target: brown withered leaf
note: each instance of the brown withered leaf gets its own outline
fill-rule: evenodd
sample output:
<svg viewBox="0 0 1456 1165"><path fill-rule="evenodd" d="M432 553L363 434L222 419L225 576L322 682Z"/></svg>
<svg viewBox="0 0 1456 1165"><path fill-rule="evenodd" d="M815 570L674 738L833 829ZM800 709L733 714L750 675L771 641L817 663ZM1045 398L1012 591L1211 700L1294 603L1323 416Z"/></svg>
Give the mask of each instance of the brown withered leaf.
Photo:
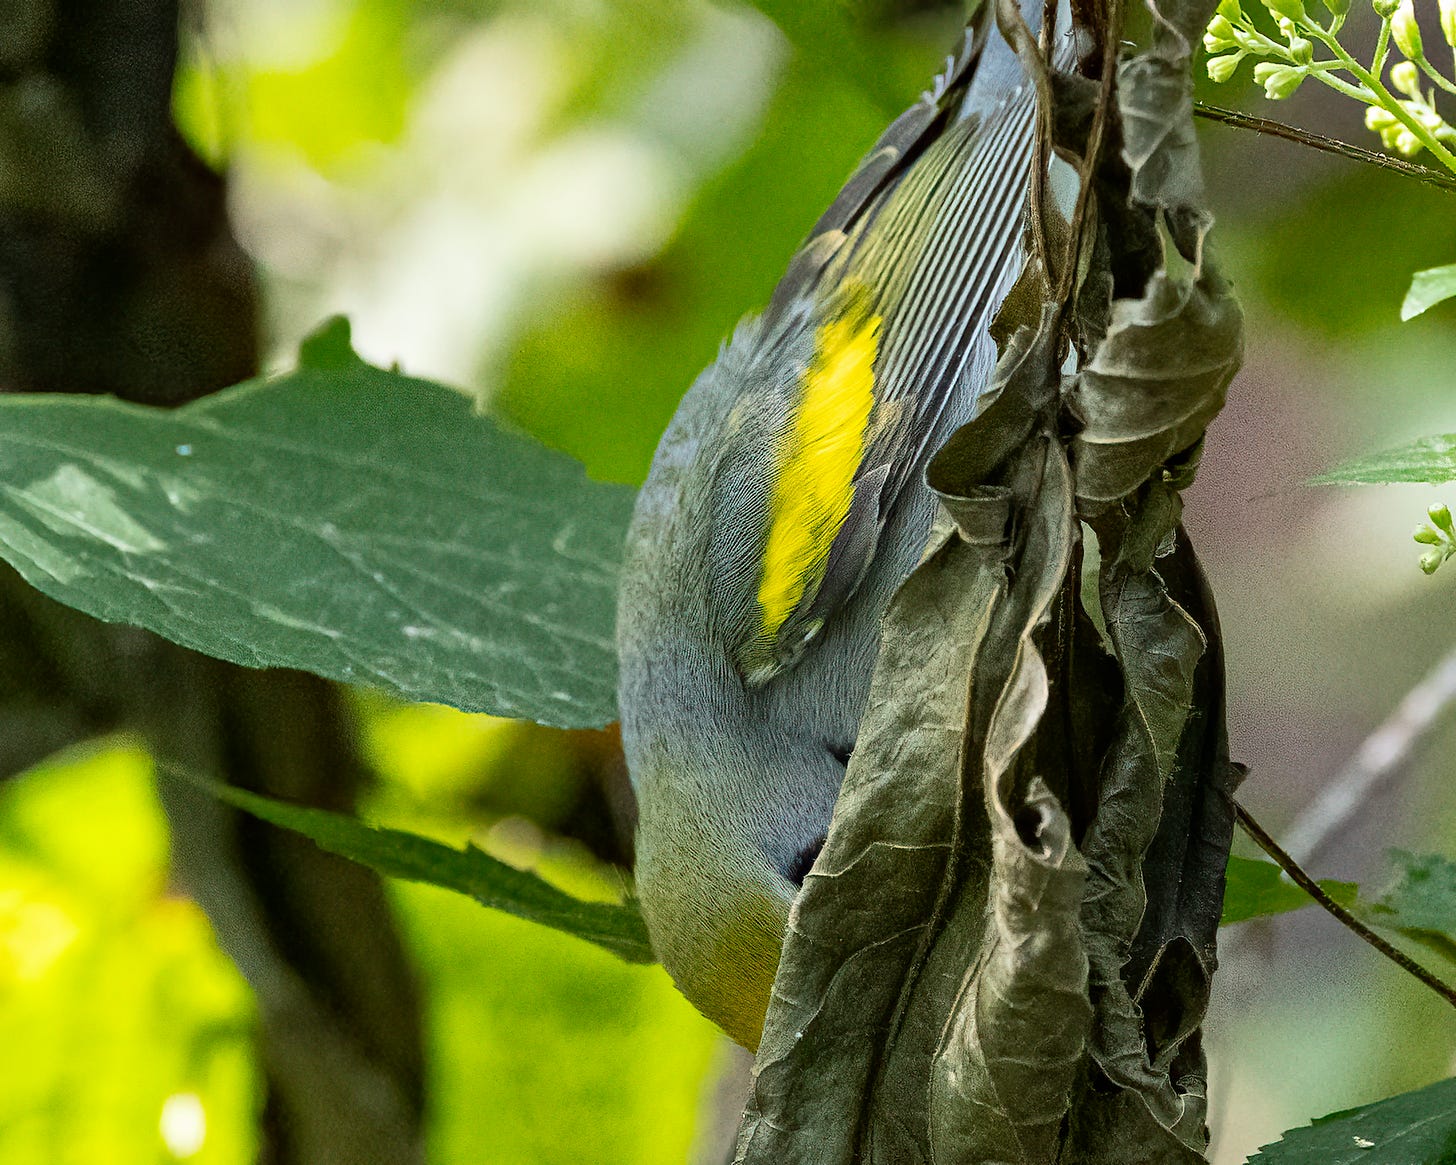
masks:
<svg viewBox="0 0 1456 1165"><path fill-rule="evenodd" d="M1084 425L1071 444L1079 497L1088 502L1107 502L1130 495L1157 468L1197 443L1225 401L1227 387L1242 359L1242 313L1224 281L1211 271L1190 282L1175 280L1162 271L1154 275L1142 300L1115 300L1106 336L1079 377L1070 395L1070 403Z"/></svg>
<svg viewBox="0 0 1456 1165"><path fill-rule="evenodd" d="M994 482L960 476L951 457L936 479L946 509L924 561L892 601L867 712L824 849L794 909L757 1062L755 1086L740 1135L738 1162L1040 1161L1054 1141L1079 1064L1089 1015L1077 919L1083 869L1065 816L1043 786L1018 790L1011 778L1020 743L1036 728L1046 701L1046 671L1033 642L1066 575L1073 527L1071 477L1061 445L1046 434L1027 440L1024 410L992 410L982 415L983 449L1001 447L1011 456ZM999 399L1056 399L1050 338L1025 329L1014 339L996 386ZM1059 1013L1055 1038L1044 1035L1047 1014Z"/></svg>
<svg viewBox="0 0 1456 1165"><path fill-rule="evenodd" d="M1204 251L1207 228L1188 100L1188 42L1207 0L1161 5L1150 50L1118 73L1123 149L1096 173L1098 200L1123 192L1113 212L1071 227L1099 232L1079 252L1091 259L1075 314L1053 302L1037 259L1047 232L1028 231L1028 267L992 331L1002 352L980 416L946 442L927 475L945 509L925 558L891 603L867 712L824 850L793 911L735 1159L742 1165L1191 1165L1206 1148L1206 1072L1199 1035L1209 993L1235 780L1224 729L1222 661L1212 603L1180 524L1180 490L1192 481L1205 427L1218 411L1241 354L1240 311ZM1159 218L1195 271L1181 283L1160 266ZM1100 550L1095 585L1082 586L1082 530L1094 530ZM1086 362L1074 377L1060 374L1069 328Z"/></svg>

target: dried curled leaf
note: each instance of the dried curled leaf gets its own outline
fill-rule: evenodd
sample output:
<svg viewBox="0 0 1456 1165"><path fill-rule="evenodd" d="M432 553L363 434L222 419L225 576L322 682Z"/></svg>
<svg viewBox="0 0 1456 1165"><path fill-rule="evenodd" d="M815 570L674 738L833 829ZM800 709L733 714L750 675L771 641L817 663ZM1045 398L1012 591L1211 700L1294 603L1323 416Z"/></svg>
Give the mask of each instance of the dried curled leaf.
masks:
<svg viewBox="0 0 1456 1165"><path fill-rule="evenodd" d="M1207 226L1210 220L1204 207L1204 192L1198 144L1193 125L1192 52L1215 9L1215 0L1146 0L1153 19L1152 41L1145 52L1120 63L1117 81L1123 140L1123 155L1132 175L1131 196L1136 203L1169 211L1174 217ZM1195 256L1183 245L1187 235L1179 237L1180 249L1191 262Z"/></svg>
<svg viewBox="0 0 1456 1165"><path fill-rule="evenodd" d="M994 329L1001 355L980 416L946 443L927 473L946 510L924 560L891 602L868 707L824 850L794 909L735 1160L745 1165L924 1162L928 1165L1162 1165L1203 1161L1207 1082L1199 1031L1208 1000L1238 770L1228 762L1216 615L1180 523L1180 490L1191 480L1205 427L1219 409L1241 354L1241 313L1202 252L1205 230L1188 98L1187 39L1202 6L1190 3L1159 12L1151 50L1118 76L1127 149L1095 175L1100 200L1119 190L1127 204L1069 229L1096 233L1077 252L1089 259L1074 317L1051 298L1035 230L1028 231L1028 266ZM1161 214L1196 272L1181 283L1162 270L1155 217ZM1083 522L1100 542L1096 586L1081 586ZM1070 327L1088 360L1079 375L1062 380L1063 334Z"/></svg>
<svg viewBox="0 0 1456 1165"><path fill-rule="evenodd" d="M1153 470L1195 444L1224 404L1227 387L1242 360L1242 314L1225 283L1211 272L1190 283L1176 280L1161 272L1154 276L1143 299L1115 301L1106 337L1078 379L1070 401L1085 425L1072 442L1078 497L1090 502L1109 502L1134 492Z"/></svg>

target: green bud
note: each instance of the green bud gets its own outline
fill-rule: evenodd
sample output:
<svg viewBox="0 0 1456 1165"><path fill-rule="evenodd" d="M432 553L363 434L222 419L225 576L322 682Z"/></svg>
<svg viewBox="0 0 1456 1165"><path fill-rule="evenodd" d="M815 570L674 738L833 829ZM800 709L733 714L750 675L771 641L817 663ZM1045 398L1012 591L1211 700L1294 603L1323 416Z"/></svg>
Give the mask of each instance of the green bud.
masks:
<svg viewBox="0 0 1456 1165"><path fill-rule="evenodd" d="M1395 12L1399 4L1399 0L1372 0L1372 6L1375 12L1382 20L1389 19Z"/></svg>
<svg viewBox="0 0 1456 1165"><path fill-rule="evenodd" d="M1296 91L1306 76L1306 72L1302 68L1265 62L1255 66L1255 80L1263 86L1267 98L1271 100L1279 100L1287 98Z"/></svg>
<svg viewBox="0 0 1456 1165"><path fill-rule="evenodd" d="M1236 31L1230 22L1221 15L1215 15L1204 32L1203 43L1206 50L1213 54L1225 48L1234 47L1238 41Z"/></svg>
<svg viewBox="0 0 1456 1165"><path fill-rule="evenodd" d="M1245 54L1240 52L1209 58L1206 64L1207 75L1214 83L1223 83L1228 81L1235 73Z"/></svg>
<svg viewBox="0 0 1456 1165"><path fill-rule="evenodd" d="M1415 542L1426 545L1438 545L1442 540L1440 534L1429 526L1422 525L1413 532L1412 537Z"/></svg>
<svg viewBox="0 0 1456 1165"><path fill-rule="evenodd" d="M1367 129L1376 132L1382 132L1397 123L1395 115L1383 107L1371 106L1365 110L1364 119Z"/></svg>
<svg viewBox="0 0 1456 1165"><path fill-rule="evenodd" d="M1456 0L1438 0L1439 18L1443 37L1449 46L1456 47Z"/></svg>
<svg viewBox="0 0 1456 1165"><path fill-rule="evenodd" d="M1446 534L1449 539L1456 540L1456 526L1453 522L1452 514L1446 504L1438 502L1428 505L1427 514L1434 526Z"/></svg>
<svg viewBox="0 0 1456 1165"><path fill-rule="evenodd" d="M1219 0L1217 7L1217 15L1223 17L1226 21L1233 22L1242 18L1242 12L1239 0Z"/></svg>
<svg viewBox="0 0 1456 1165"><path fill-rule="evenodd" d="M1397 90L1413 98L1419 98L1421 78L1419 68L1409 60L1398 63L1392 67L1390 73L1391 81Z"/></svg>
<svg viewBox="0 0 1456 1165"><path fill-rule="evenodd" d="M1309 65L1313 59L1313 47L1311 42L1307 39L1299 37L1292 37L1289 42L1289 47L1292 58L1298 65Z"/></svg>
<svg viewBox="0 0 1456 1165"><path fill-rule="evenodd" d="M1324 6L1330 13L1336 22L1342 22L1344 18L1348 13L1350 6L1350 0L1323 0Z"/></svg>
<svg viewBox="0 0 1456 1165"><path fill-rule="evenodd" d="M1421 61L1424 55L1419 25L1414 13L1412 0L1402 0L1395 12L1391 22L1392 37L1403 54L1412 61Z"/></svg>
<svg viewBox="0 0 1456 1165"><path fill-rule="evenodd" d="M1420 568L1427 575L1433 574L1440 566L1444 560L1444 554L1438 550L1432 550L1421 555L1419 561Z"/></svg>
<svg viewBox="0 0 1456 1165"><path fill-rule="evenodd" d="M1303 0L1263 0L1265 7L1277 17L1282 17L1297 24L1306 21L1307 15Z"/></svg>
<svg viewBox="0 0 1456 1165"><path fill-rule="evenodd" d="M1405 104L1422 128L1434 132L1440 129L1444 123L1438 111L1428 104L1411 102Z"/></svg>
<svg viewBox="0 0 1456 1165"><path fill-rule="evenodd" d="M1421 152L1423 145L1419 139L1412 133L1402 127L1394 133L1393 140L1383 134L1382 138L1390 148L1394 149L1404 157L1414 157Z"/></svg>

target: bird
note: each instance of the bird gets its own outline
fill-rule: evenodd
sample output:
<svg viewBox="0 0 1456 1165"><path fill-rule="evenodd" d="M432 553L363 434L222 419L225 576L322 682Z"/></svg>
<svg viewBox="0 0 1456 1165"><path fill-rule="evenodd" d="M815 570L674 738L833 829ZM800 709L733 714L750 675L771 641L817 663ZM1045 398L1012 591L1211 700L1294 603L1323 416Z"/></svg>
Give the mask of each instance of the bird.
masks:
<svg viewBox="0 0 1456 1165"><path fill-rule="evenodd" d="M923 470L940 443L973 416L996 359L988 324L1024 264L1021 226L1035 149L1036 99L1033 83L983 7L930 87L881 135L793 256L762 313L743 320L683 397L657 448L626 536L617 609L620 733L637 807L635 890L655 952L684 996L741 1045L757 1048L792 903L822 846L863 714L887 604L923 552L937 505ZM1039 27L1043 0L1020 0L1030 28Z"/></svg>

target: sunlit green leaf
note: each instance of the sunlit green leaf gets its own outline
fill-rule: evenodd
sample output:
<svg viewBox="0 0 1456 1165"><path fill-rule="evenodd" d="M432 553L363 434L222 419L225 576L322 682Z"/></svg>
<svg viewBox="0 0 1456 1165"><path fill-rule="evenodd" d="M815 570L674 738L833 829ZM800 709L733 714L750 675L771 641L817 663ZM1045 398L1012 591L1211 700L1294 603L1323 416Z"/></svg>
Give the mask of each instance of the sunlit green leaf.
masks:
<svg viewBox="0 0 1456 1165"><path fill-rule="evenodd" d="M1426 437L1406 445L1366 457L1353 460L1312 479L1312 484L1369 484L1414 483L1442 484L1456 479L1456 433Z"/></svg>
<svg viewBox="0 0 1456 1165"><path fill-rule="evenodd" d="M539 1165L571 1161L601 1165L682 1165L690 1159L704 1096L722 1056L722 1036L683 999L660 968L627 964L596 947L494 912L483 911L466 898L421 885L399 883L393 896L419 972L429 1040L429 1165Z"/></svg>
<svg viewBox="0 0 1456 1165"><path fill-rule="evenodd" d="M1249 1159L1249 1165L1452 1165L1456 1160L1456 1079L1449 1079L1412 1092L1317 1119L1311 1126L1287 1131L1278 1143L1264 1146Z"/></svg>
<svg viewBox="0 0 1456 1165"><path fill-rule="evenodd" d="M253 14L253 39L230 30L223 38L244 45L243 52L218 52L208 35L180 63L174 95L174 115L183 134L209 159L222 162L241 142L297 157L323 172L334 173L356 161L369 144L395 142L406 129L411 99L421 79L420 66L434 54L411 40L410 8L393 0L345 0L315 7L286 23L280 19L289 9ZM258 46L269 32L292 39L281 60Z"/></svg>
<svg viewBox="0 0 1456 1165"><path fill-rule="evenodd" d="M221 799L264 820L307 836L322 848L362 864L384 875L435 885L470 896L482 904L590 941L632 962L655 962L639 910L630 902L619 905L583 901L561 891L534 873L517 869L469 845L462 851L421 836L398 830L371 827L346 815L288 804L225 785L176 774L199 785Z"/></svg>
<svg viewBox="0 0 1456 1165"><path fill-rule="evenodd" d="M1456 296L1456 265L1449 265L1415 272L1410 288L1402 304L1400 316L1402 321L1407 321L1421 314L1434 305Z"/></svg>
<svg viewBox="0 0 1456 1165"><path fill-rule="evenodd" d="M149 758L134 748L84 749L0 785L0 1048L0 1157L9 1165L73 1165L103 1161L110 1165L156 1165L184 1157L195 1165L238 1165L255 1160L260 1077L252 996L238 970L220 951L203 910L168 883L166 825L156 801Z"/></svg>
<svg viewBox="0 0 1456 1165"><path fill-rule="evenodd" d="M466 397L441 386L344 359L339 335L313 339L305 354L316 366L233 389L173 411L154 410L105 398L7 395L0 403L0 554L44 593L101 619L135 624L212 655L250 666L286 666L380 687L401 696L570 727L601 725L615 719L614 605L619 548L633 501L630 489L588 481L578 464L479 417Z"/></svg>
<svg viewBox="0 0 1456 1165"><path fill-rule="evenodd" d="M1228 863L1225 894L1221 924L1225 926L1252 919L1272 916L1300 909L1314 904L1314 900L1304 891L1286 878L1279 866L1270 861L1231 856ZM1318 884L1334 901L1348 908L1355 904L1358 890L1357 884L1324 879Z"/></svg>

